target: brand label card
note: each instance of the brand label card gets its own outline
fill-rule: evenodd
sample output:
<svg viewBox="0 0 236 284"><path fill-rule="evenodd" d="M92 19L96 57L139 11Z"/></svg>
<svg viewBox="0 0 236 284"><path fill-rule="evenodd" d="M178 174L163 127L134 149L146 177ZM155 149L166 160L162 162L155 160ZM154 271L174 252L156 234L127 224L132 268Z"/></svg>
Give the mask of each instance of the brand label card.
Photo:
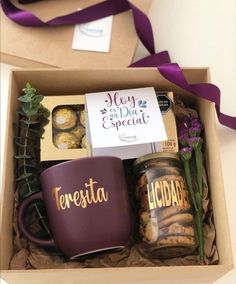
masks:
<svg viewBox="0 0 236 284"><path fill-rule="evenodd" d="M152 143L163 141L167 139L166 133L158 103L155 91L153 87L122 90L86 94L86 105L88 116L88 129L92 147L93 154L97 155L112 154L124 158L134 158L140 155L152 152Z"/></svg>
<svg viewBox="0 0 236 284"><path fill-rule="evenodd" d="M112 26L113 16L108 16L110 17L103 18L98 20L83 24L79 24L75 26L74 33L73 41L72 45L72 49L89 51L104 52L109 52L110 48L110 46Z"/></svg>

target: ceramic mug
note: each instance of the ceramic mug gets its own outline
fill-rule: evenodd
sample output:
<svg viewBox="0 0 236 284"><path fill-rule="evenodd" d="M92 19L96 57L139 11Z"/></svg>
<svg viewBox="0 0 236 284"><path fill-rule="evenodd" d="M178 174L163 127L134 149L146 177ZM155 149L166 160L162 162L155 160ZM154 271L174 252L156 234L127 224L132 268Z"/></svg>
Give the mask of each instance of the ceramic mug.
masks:
<svg viewBox="0 0 236 284"><path fill-rule="evenodd" d="M123 248L128 242L131 232L131 218L129 201L124 170L122 160L115 157L101 156L99 157L91 157L73 160L61 163L44 170L41 174L40 178L42 191L34 194L24 200L20 205L18 209L18 226L23 235L31 241L41 246L48 247L56 246L71 259L87 254L112 249ZM27 207L35 201L43 201L46 208L49 224L54 239L45 240L35 237L27 228L25 223Z"/></svg>

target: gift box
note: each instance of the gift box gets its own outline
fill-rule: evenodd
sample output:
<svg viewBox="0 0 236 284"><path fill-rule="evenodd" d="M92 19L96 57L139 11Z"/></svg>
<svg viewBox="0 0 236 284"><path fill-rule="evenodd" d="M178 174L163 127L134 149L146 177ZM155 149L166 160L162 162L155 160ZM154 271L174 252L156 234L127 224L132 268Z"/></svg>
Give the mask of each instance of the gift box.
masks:
<svg viewBox="0 0 236 284"><path fill-rule="evenodd" d="M232 253L224 191L224 187L219 150L219 143L216 128L216 120L214 104L190 94L164 79L155 68L144 68L136 69L89 70L44 70L17 70L12 72L9 91L10 91L7 120L3 177L3 184L1 194L1 231L2 235L1 242L1 276L9 283L48 283L49 278L50 282L65 283L75 283L79 282L96 283L110 283L111 279L115 283L151 283L162 282L185 283L210 282L216 280L233 268ZM198 111L205 130L205 158L216 231L216 244L219 256L219 264L207 265L140 267L88 268L74 269L15 270L8 270L13 250L13 232L12 221L14 202L14 162L13 158L14 152L13 139L14 133L12 125L17 119L17 111L18 103L17 98L26 82L30 82L34 87L46 96L55 94L63 96L67 95L118 89L123 89L153 86L157 90L165 91L170 90L179 95L184 101L194 104ZM193 69L187 68L182 70L190 83L209 82L209 69Z"/></svg>
<svg viewBox="0 0 236 284"><path fill-rule="evenodd" d="M73 50L72 45L74 30L74 26L42 27L38 28L21 26L11 21L1 10L1 23L2 27L1 36L1 60L6 63L21 67L50 67L79 68L95 68L101 66L104 68L119 67L125 67L131 64L138 40L135 30L131 11L125 12L117 15L113 17L113 22L111 36L110 50L108 53L104 52L97 52ZM17 1L13 1L16 6L24 10L30 11L41 19L45 21L56 17L60 15L65 15L83 8L91 6L101 1L90 0L82 1L66 0L68 1L40 1L32 4L24 5L19 4ZM151 4L151 0L142 1L140 0L131 1L144 12L147 13Z"/></svg>

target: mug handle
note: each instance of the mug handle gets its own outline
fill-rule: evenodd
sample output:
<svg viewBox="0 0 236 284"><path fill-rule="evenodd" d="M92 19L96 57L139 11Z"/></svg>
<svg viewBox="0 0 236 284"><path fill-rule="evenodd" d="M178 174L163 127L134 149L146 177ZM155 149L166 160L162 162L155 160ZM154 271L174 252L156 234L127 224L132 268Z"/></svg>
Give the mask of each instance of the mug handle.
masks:
<svg viewBox="0 0 236 284"><path fill-rule="evenodd" d="M23 200L18 209L18 215L17 219L18 223L18 226L22 234L28 239L34 243L43 247L56 247L54 240L52 238L50 239L42 239L35 236L30 232L26 226L25 221L25 215L26 211L30 204L34 203L36 201L43 201L43 197L42 192L38 192L34 194Z"/></svg>

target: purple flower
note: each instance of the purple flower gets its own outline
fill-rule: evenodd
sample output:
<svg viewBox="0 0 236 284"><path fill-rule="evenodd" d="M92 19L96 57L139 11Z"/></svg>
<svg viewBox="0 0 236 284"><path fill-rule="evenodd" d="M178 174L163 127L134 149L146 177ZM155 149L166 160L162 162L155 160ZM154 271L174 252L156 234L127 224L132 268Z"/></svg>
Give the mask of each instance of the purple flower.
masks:
<svg viewBox="0 0 236 284"><path fill-rule="evenodd" d="M183 147L185 148L182 148L179 152L180 157L182 161L187 161L191 159L192 155L192 148L188 147Z"/></svg>
<svg viewBox="0 0 236 284"><path fill-rule="evenodd" d="M191 127L189 128L194 127L195 127L201 130L203 129L201 128L203 128L201 123L199 119L197 118L190 118L190 123Z"/></svg>
<svg viewBox="0 0 236 284"><path fill-rule="evenodd" d="M183 127L179 128L178 129L178 133L180 136L183 135L188 135L188 129Z"/></svg>
<svg viewBox="0 0 236 284"><path fill-rule="evenodd" d="M197 125L201 126L201 124L198 118L191 117L189 120L190 125L193 126L199 126Z"/></svg>
<svg viewBox="0 0 236 284"><path fill-rule="evenodd" d="M192 137L188 138L188 142L187 140L189 146L194 149L198 149L197 148L201 149L202 144L203 140L201 137Z"/></svg>
<svg viewBox="0 0 236 284"><path fill-rule="evenodd" d="M178 125L178 131L187 131L190 126L188 119L185 119L181 121Z"/></svg>
<svg viewBox="0 0 236 284"><path fill-rule="evenodd" d="M184 146L188 146L188 140L189 138L188 133L182 133L184 134L180 134L178 137L179 143Z"/></svg>
<svg viewBox="0 0 236 284"><path fill-rule="evenodd" d="M190 119L188 118L186 118L182 120L182 123L185 128L189 128L191 124L190 123Z"/></svg>
<svg viewBox="0 0 236 284"><path fill-rule="evenodd" d="M202 128L203 127L199 124L200 125L193 126L189 128L189 136L192 137L199 136L201 132Z"/></svg>

